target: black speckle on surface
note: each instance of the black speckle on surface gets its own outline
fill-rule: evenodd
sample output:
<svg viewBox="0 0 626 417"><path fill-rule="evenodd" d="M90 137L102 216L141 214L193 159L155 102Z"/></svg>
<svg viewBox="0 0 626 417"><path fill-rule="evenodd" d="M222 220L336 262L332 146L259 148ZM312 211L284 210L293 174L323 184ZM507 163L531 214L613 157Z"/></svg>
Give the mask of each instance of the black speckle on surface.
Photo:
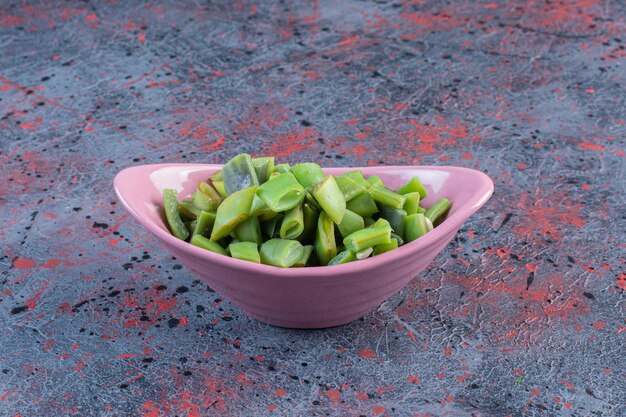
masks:
<svg viewBox="0 0 626 417"><path fill-rule="evenodd" d="M180 320L176 318L170 318L168 321L168 326L169 328L173 328L177 327L180 323Z"/></svg>
<svg viewBox="0 0 626 417"><path fill-rule="evenodd" d="M17 306L19 307L15 307L11 310L11 314L16 315L14 314L19 314L29 310L28 306Z"/></svg>

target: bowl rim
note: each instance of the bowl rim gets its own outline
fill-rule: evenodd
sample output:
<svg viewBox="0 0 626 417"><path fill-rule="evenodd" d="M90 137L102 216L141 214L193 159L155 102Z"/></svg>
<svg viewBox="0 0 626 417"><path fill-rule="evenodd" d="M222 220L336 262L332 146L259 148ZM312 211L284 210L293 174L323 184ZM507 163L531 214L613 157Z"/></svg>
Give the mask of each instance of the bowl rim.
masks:
<svg viewBox="0 0 626 417"><path fill-rule="evenodd" d="M158 169L169 167L202 167L208 169L221 169L224 164L180 163L163 163L159 164L146 164L127 167L117 173L113 182L115 194L129 213L142 225L166 244L172 246L179 251L185 252L209 262L220 264L225 267L255 274L263 273L296 279L305 277L334 275L363 272L414 254L440 241L450 232L454 232L472 215L490 199L494 189L494 183L488 175L480 171L469 168L454 166L424 165L380 165L369 167L322 167L322 169L341 169L360 170L365 173L378 172L389 170L415 169L445 171L463 171L480 178L479 185L476 189L477 198L472 198L469 203L450 215L440 224L426 235L391 251L356 262L329 266L286 268L256 263L224 256L190 244L177 238L140 214L126 199L122 190L127 182L126 178L134 176L135 171L147 172L151 173Z"/></svg>

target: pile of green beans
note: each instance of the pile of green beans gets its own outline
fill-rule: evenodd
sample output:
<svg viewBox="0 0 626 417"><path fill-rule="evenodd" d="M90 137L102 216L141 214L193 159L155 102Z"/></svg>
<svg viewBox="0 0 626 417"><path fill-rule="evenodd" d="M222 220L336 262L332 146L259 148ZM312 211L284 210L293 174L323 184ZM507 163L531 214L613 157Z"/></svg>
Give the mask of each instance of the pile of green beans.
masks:
<svg viewBox="0 0 626 417"><path fill-rule="evenodd" d="M378 176L364 177L361 171L355 170L337 176L325 175L319 165L314 163L276 164L273 157L252 158L249 154L239 154L226 163L223 168L205 181L199 182L191 196L179 202L177 190L163 189L164 210L170 230L175 237L207 250L238 259L281 267L321 266L342 264L385 253L415 240L429 232L444 219L451 206L449 199L440 198L427 209L419 205L428 193L418 177L414 177L395 191L386 186Z"/></svg>

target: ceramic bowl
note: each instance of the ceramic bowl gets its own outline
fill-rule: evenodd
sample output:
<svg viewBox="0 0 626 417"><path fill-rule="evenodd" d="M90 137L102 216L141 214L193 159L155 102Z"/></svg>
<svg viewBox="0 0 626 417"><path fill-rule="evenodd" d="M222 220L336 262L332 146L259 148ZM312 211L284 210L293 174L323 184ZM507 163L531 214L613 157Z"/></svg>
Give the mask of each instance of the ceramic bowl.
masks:
<svg viewBox="0 0 626 417"><path fill-rule="evenodd" d="M240 308L248 315L264 323L289 328L321 328L341 325L357 319L400 290L423 270L451 240L462 224L488 200L493 191L493 182L487 175L475 170L458 167L414 166L387 166L344 168L324 168L326 174L338 175L353 169L360 169L365 176L377 175L394 190L414 176L418 176L430 193L423 203L427 207L440 197L446 197L451 201L452 207L445 220L425 236L390 252L355 262L334 266L295 268L281 268L234 259L199 248L176 238L169 232L162 207L162 189L175 188L181 197L189 196L199 181L204 180L223 166L206 164L156 164L127 168L118 173L114 181L115 192L128 211L144 226L160 240L168 251L180 261L190 272Z"/></svg>

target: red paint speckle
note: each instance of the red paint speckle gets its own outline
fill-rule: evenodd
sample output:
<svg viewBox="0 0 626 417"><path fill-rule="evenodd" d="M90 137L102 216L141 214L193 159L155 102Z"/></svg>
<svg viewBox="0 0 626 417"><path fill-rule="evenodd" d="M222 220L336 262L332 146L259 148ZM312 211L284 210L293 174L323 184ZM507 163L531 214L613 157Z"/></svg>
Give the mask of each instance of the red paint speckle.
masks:
<svg viewBox="0 0 626 417"><path fill-rule="evenodd" d="M596 91L595 89L590 88L588 89L587 89L584 91L590 94L594 94Z"/></svg>
<svg viewBox="0 0 626 417"><path fill-rule="evenodd" d="M453 347L447 346L443 351L446 356L451 356L453 352L452 348Z"/></svg>
<svg viewBox="0 0 626 417"><path fill-rule="evenodd" d="M596 144L584 141L579 143L578 142L578 146L585 149L590 150L601 151L605 149L605 147L601 145Z"/></svg>
<svg viewBox="0 0 626 417"><path fill-rule="evenodd" d="M574 385L565 380L561 378L560 377L560 381L569 388L574 389L575 389Z"/></svg>
<svg viewBox="0 0 626 417"><path fill-rule="evenodd" d="M421 379L419 376L415 375L411 375L407 377L407 382L411 384L419 384L421 383Z"/></svg>
<svg viewBox="0 0 626 417"><path fill-rule="evenodd" d="M522 163L518 163L517 166L518 169L523 170L527 168L529 166L525 163L521 162Z"/></svg>
<svg viewBox="0 0 626 417"><path fill-rule="evenodd" d="M385 413L387 409L381 406L374 406L372 409L372 413L375 415L380 415Z"/></svg>
<svg viewBox="0 0 626 417"><path fill-rule="evenodd" d="M598 329L602 329L606 327L607 323L603 321L597 321L593 323L593 327Z"/></svg>
<svg viewBox="0 0 626 417"><path fill-rule="evenodd" d="M51 259L47 261L47 262L39 264L39 266L44 268L51 269L56 268L62 261L59 259Z"/></svg>
<svg viewBox="0 0 626 417"><path fill-rule="evenodd" d="M275 393L276 396L281 397L285 395L286 395L287 391L281 388L277 388L274 393Z"/></svg>
<svg viewBox="0 0 626 417"><path fill-rule="evenodd" d="M358 354L361 358L368 359L374 358L376 357L376 353L374 350L367 348L360 350Z"/></svg>
<svg viewBox="0 0 626 417"><path fill-rule="evenodd" d="M24 270L32 268L35 266L35 261L31 259L23 258L18 257L13 260L13 267L17 269Z"/></svg>
<svg viewBox="0 0 626 417"><path fill-rule="evenodd" d="M275 404L271 404L267 406L267 410L269 411L273 411L277 409L279 407Z"/></svg>
<svg viewBox="0 0 626 417"><path fill-rule="evenodd" d="M324 394L327 398L334 403L339 403L341 399L341 392L337 389L329 389L331 390L327 390Z"/></svg>

